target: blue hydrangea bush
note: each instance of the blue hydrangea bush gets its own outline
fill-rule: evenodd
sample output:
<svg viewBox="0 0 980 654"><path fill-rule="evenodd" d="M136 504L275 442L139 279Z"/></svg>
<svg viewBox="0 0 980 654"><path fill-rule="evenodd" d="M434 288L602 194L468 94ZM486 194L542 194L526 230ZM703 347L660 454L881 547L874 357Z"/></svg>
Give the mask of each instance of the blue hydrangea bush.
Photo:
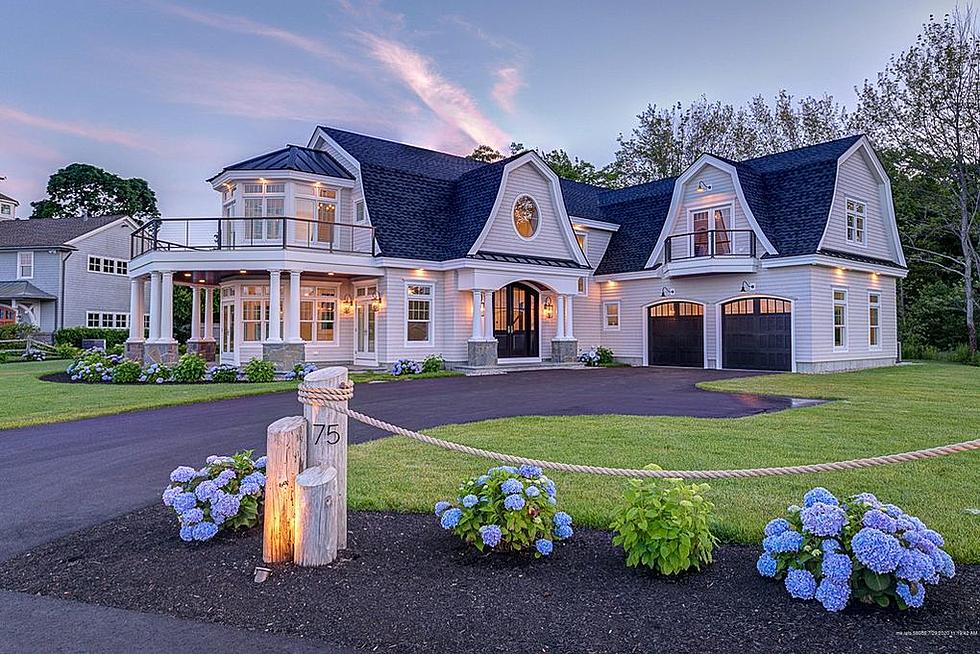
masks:
<svg viewBox="0 0 980 654"><path fill-rule="evenodd" d="M98 349L84 350L68 365L66 372L72 381L91 383L109 383L113 381L113 369L126 359L120 355L109 355Z"/></svg>
<svg viewBox="0 0 980 654"><path fill-rule="evenodd" d="M895 604L899 609L920 608L924 602L927 585L937 585L942 578L952 578L955 573L954 561L943 549L944 539L940 534L928 528L919 518L907 514L898 506L883 503L870 493L856 494L842 502L826 489L817 487L804 494L803 506L789 506L786 517L773 519L765 526L763 543L764 553L758 558L757 569L762 576L781 579L792 598L816 599L827 611L842 611L852 598L886 607Z"/></svg>
<svg viewBox="0 0 980 654"><path fill-rule="evenodd" d="M211 539L222 529L245 529L255 526L259 520L259 511L264 493L266 457L252 460L253 451L249 450L229 456L214 455L207 457L204 467L198 469L188 466L180 466L171 472L170 483L161 495L164 505L172 508L178 517L180 538L184 541L206 541Z"/></svg>
<svg viewBox="0 0 980 654"><path fill-rule="evenodd" d="M44 361L46 358L46 353L42 350L38 348L28 348L21 356L21 358L26 361Z"/></svg>
<svg viewBox="0 0 980 654"><path fill-rule="evenodd" d="M317 370L316 364L300 362L295 364L292 370L286 372L284 376L285 380L303 380L309 374Z"/></svg>
<svg viewBox="0 0 980 654"><path fill-rule="evenodd" d="M413 374L420 374L423 370L423 366L419 362L406 358L402 358L395 362L390 370L390 374L393 376L399 376Z"/></svg>
<svg viewBox="0 0 980 654"><path fill-rule="evenodd" d="M523 465L519 468L511 466L492 467L484 474L464 482L459 487L456 502L440 501L435 506L435 513L443 528L451 531L465 542L473 545L482 552L488 549L496 552L533 550L536 558L551 555L555 541L565 540L573 536L572 519L570 515L557 509L556 487L553 481L544 475L538 466Z"/></svg>

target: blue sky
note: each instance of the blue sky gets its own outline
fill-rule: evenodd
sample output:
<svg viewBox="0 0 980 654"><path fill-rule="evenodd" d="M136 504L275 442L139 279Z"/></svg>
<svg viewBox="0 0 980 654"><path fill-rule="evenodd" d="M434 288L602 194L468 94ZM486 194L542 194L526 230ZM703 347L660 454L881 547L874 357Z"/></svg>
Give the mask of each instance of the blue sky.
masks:
<svg viewBox="0 0 980 654"><path fill-rule="evenodd" d="M951 1L771 2L706 0L696 3L614 2L356 2L352 0L201 2L189 0L6 0L0 10L5 38L0 40L0 142L0 191L27 204L42 197L48 174L73 161L93 163L123 176L148 179L165 215L214 215L219 204L204 179L232 162L292 143L304 144L318 122L466 155L478 141L504 148L512 140L550 149L558 146L601 165L612 159L619 132L628 132L647 103L688 102L702 95L738 104L759 93L773 97L781 87L797 95L829 93L852 106L854 85L876 74L890 54L908 47L930 13L943 14L955 5Z"/></svg>

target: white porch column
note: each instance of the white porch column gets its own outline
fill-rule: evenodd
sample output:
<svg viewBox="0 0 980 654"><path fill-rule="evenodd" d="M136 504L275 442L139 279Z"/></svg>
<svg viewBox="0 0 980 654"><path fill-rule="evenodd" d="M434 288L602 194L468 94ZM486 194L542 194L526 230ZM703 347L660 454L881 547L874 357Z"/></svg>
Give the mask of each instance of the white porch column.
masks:
<svg viewBox="0 0 980 654"><path fill-rule="evenodd" d="M127 342L144 342L143 326L144 302L144 278L138 277L131 279L131 285L129 337Z"/></svg>
<svg viewBox="0 0 980 654"><path fill-rule="evenodd" d="M265 342L275 343L282 342L280 326L281 304L281 270L269 270L269 316L268 337Z"/></svg>
<svg viewBox="0 0 980 654"><path fill-rule="evenodd" d="M212 342L214 341L214 326L213 313L214 287L207 287L205 290L204 325L202 340Z"/></svg>
<svg viewBox="0 0 980 654"><path fill-rule="evenodd" d="M162 271L161 276L160 305L160 343L171 343L175 342L173 336L173 271Z"/></svg>
<svg viewBox="0 0 980 654"><path fill-rule="evenodd" d="M556 305L556 340L565 340L565 302L566 296L562 295L558 295Z"/></svg>
<svg viewBox="0 0 980 654"><path fill-rule="evenodd" d="M481 300L482 294L480 290L473 289L472 292L472 300L473 304L472 315L472 332L470 341L478 341L482 340L482 334L481 327L482 323L481 310Z"/></svg>
<svg viewBox="0 0 980 654"><path fill-rule="evenodd" d="M201 295L199 286L191 286L192 296L192 308L190 340L195 341L200 341L201 337Z"/></svg>
<svg viewBox="0 0 980 654"><path fill-rule="evenodd" d="M153 343L160 341L161 325L161 285L162 277L160 272L152 272L150 276L150 304L149 311L150 317L149 336L146 342Z"/></svg>
<svg viewBox="0 0 980 654"><path fill-rule="evenodd" d="M483 292L485 309L483 319L483 329L482 340L487 341L491 341L495 340L494 333L494 315L493 298L494 292L491 290L484 290Z"/></svg>
<svg viewBox="0 0 980 654"><path fill-rule="evenodd" d="M293 270L289 272L290 277L288 310L285 317L286 327L286 341L292 343L301 343L299 324L300 320L301 286L301 275L300 271Z"/></svg>
<svg viewBox="0 0 980 654"><path fill-rule="evenodd" d="M568 295L570 296L566 296L565 309L566 319L565 338L569 340L574 339L573 316L574 296Z"/></svg>

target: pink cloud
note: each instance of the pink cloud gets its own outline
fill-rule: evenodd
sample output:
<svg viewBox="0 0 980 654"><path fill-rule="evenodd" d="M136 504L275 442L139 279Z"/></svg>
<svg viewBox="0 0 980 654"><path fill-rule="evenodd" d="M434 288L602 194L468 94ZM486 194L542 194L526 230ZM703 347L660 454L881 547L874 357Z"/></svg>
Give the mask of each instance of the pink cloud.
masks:
<svg viewBox="0 0 980 654"><path fill-rule="evenodd" d="M475 144L486 144L501 148L510 141L508 135L482 113L475 101L465 89L447 80L438 73L429 59L399 43L373 34L361 33L361 37L368 47L372 56L411 89L430 110L443 121L464 133Z"/></svg>
<svg viewBox="0 0 980 654"><path fill-rule="evenodd" d="M492 90L492 95L500 107L509 113L513 113L515 109L515 97L519 90L526 85L522 77L520 70L515 67L505 67L497 70L495 74L496 80Z"/></svg>
<svg viewBox="0 0 980 654"><path fill-rule="evenodd" d="M148 143L144 136L119 129L93 125L77 122L72 122L53 119L29 113L4 105L0 105L0 122L7 121L39 129L106 143L111 143L134 149L155 150L155 147Z"/></svg>

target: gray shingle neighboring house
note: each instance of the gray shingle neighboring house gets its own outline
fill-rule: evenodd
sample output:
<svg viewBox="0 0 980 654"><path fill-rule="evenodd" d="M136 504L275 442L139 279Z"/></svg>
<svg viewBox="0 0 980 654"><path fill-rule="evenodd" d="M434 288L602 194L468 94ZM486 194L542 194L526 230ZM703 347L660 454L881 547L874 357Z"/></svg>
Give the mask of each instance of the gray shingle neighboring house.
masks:
<svg viewBox="0 0 980 654"><path fill-rule="evenodd" d="M129 285L127 274L130 251L130 233L137 225L132 219L121 216L102 216L53 219L41 218L0 220L0 304L15 309L19 321L36 324L44 335L61 328L74 326L128 327Z"/></svg>

